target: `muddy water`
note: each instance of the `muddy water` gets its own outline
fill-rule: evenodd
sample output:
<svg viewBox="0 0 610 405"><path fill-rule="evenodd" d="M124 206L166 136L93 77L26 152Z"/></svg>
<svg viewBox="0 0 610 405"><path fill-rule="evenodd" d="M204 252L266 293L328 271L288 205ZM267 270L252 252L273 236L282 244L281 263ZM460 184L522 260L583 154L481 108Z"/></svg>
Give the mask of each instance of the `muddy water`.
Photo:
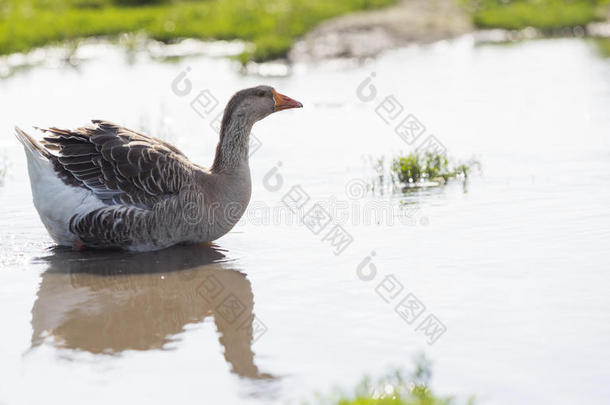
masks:
<svg viewBox="0 0 610 405"><path fill-rule="evenodd" d="M392 51L373 61L297 65L284 76L243 75L226 59L198 55L164 63L141 54L128 56L120 49L100 46L83 49L77 64L48 63L17 71L0 82L0 148L9 165L0 192L0 316L2 324L0 403L21 404L61 399L65 402L297 403L335 385L350 387L366 373L381 374L391 366L410 368L413 355L424 352L433 362L434 386L441 392L466 396L475 393L482 404L603 402L610 394L606 377L610 371L608 273L610 261L610 177L610 63L582 40L544 40L506 46L477 46L467 37L456 41ZM170 140L201 165L211 163L217 138L214 119L234 90L264 82L303 102L305 109L277 114L256 125L251 165L254 192L250 209L235 230L211 246L178 247L150 254L78 253L54 248L32 205L23 152L12 135L12 126L78 126L95 117L112 120ZM431 145L430 140L447 148L451 156L481 159L484 172L467 183L401 195L370 195L363 186L374 176L369 159ZM406 143L393 129L411 113L425 128L423 135ZM331 221L325 226L307 226L300 220L316 203L325 208ZM416 301L418 312L406 311L403 304ZM267 72L286 73L284 68L270 66Z"/></svg>

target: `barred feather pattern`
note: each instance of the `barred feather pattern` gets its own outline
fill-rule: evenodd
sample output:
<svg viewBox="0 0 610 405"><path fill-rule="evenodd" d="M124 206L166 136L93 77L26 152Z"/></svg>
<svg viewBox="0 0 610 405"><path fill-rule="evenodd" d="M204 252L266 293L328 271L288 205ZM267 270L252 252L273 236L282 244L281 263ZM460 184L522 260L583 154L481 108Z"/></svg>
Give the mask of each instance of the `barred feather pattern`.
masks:
<svg viewBox="0 0 610 405"><path fill-rule="evenodd" d="M101 248L121 248L140 251L160 249L179 242L213 240L228 231L239 218L229 224L225 221L213 221L211 216L220 214L204 212L204 194L223 201L209 171L192 163L175 147L162 141L119 126L106 121L93 121L94 125L73 130L65 130L56 128L42 129L47 134L42 143L51 154L51 161L57 174L65 184L88 189L105 204L95 210L71 216L68 229L87 246ZM184 207L198 207L201 212L196 212L196 218L189 218Z"/></svg>
<svg viewBox="0 0 610 405"><path fill-rule="evenodd" d="M132 250L149 250L167 247L179 241L196 240L201 238L205 239L212 236L204 226L209 223L200 218L196 221L186 221L184 207L194 204L200 204L200 193L193 190L180 191L174 198L167 198L158 202L149 209L128 205L111 205L94 210L83 215L76 215L71 218L69 226L70 230L78 236L84 244L91 247L106 248L126 248Z"/></svg>
<svg viewBox="0 0 610 405"><path fill-rule="evenodd" d="M184 184L188 184L192 176L193 166L183 153L171 145L162 141L122 127L106 121L95 120L93 126L70 130L51 128L41 130L50 134L42 142L46 149L57 153L53 163L56 171L64 182L71 185L88 188L101 200L107 204L127 204L149 209L160 200L178 192Z"/></svg>

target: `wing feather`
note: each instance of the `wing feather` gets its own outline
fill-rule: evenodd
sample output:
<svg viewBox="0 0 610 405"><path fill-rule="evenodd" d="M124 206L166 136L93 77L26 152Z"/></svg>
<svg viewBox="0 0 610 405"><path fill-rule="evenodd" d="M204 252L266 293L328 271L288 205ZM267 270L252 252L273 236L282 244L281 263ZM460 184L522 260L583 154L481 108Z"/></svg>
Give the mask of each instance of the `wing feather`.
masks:
<svg viewBox="0 0 610 405"><path fill-rule="evenodd" d="M94 125L73 130L58 129L54 127L41 130L50 135L44 137L43 144L53 155L53 161L56 170L62 179L69 184L90 189L103 201L109 204L116 203L125 203L140 206L150 207L160 199L177 193L190 182L193 172L197 167L191 164L183 153L173 146L163 141L120 126L107 121L93 120Z"/></svg>

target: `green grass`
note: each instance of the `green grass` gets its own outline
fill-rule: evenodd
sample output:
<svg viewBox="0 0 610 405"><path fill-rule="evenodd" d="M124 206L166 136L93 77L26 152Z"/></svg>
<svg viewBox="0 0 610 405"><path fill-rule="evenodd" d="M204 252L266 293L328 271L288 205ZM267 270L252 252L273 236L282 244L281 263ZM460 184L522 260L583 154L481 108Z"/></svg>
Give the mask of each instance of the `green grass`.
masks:
<svg viewBox="0 0 610 405"><path fill-rule="evenodd" d="M452 405L456 403L453 398L436 394L430 387L431 370L429 362L421 355L417 361L415 370L407 377L399 370L394 371L374 381L369 377L365 377L355 388L352 393L337 391L332 395L321 397L319 402L337 405ZM473 404L475 400L471 398L468 403Z"/></svg>
<svg viewBox="0 0 610 405"><path fill-rule="evenodd" d="M335 402L336 405L449 405L453 404L453 400L448 397L441 397L434 393L426 384L418 383L413 383L405 380L400 372L397 371L392 374L382 378L375 385L371 384L371 379L365 378L356 389L354 395L346 395Z"/></svg>
<svg viewBox="0 0 610 405"><path fill-rule="evenodd" d="M323 20L350 12L381 7L393 4L396 0L197 0L190 1L168 0L0 0L0 54L26 51L32 48L62 41L94 36L111 36L128 32L144 32L153 38L165 42L188 37L207 39L239 39L253 42L255 49L241 56L242 61L251 60L261 61L285 56L294 41Z"/></svg>
<svg viewBox="0 0 610 405"><path fill-rule="evenodd" d="M595 38L591 40L596 47L600 55L605 58L610 58L610 39L604 38Z"/></svg>
<svg viewBox="0 0 610 405"><path fill-rule="evenodd" d="M476 160L472 159L468 161L455 163L448 158L446 154L432 153L420 154L416 153L412 153L405 156L395 157L392 162L390 168L393 175L404 185L411 185L416 186L420 183L425 182L436 182L442 184L459 177L467 179L472 170L481 166Z"/></svg>
<svg viewBox="0 0 610 405"><path fill-rule="evenodd" d="M610 2L606 0L463 0L470 11L475 25L484 28L501 28L515 30L531 27L547 32L551 32L562 29L585 25L590 22L603 19L604 11Z"/></svg>

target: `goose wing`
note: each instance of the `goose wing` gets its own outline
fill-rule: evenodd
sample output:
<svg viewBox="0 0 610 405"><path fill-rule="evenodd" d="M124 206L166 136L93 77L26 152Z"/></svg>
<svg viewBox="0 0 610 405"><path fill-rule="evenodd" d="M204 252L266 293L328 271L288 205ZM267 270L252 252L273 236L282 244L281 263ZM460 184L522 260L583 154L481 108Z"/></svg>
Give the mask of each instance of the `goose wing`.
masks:
<svg viewBox="0 0 610 405"><path fill-rule="evenodd" d="M162 140L150 137L107 121L93 120L93 125L72 130L54 128L40 129L49 135L44 137L42 144L52 155L52 160L56 171L61 179L68 184L89 189L101 200L108 204L127 204L148 208L161 199L177 193L191 182L193 171L197 169L180 150Z"/></svg>

